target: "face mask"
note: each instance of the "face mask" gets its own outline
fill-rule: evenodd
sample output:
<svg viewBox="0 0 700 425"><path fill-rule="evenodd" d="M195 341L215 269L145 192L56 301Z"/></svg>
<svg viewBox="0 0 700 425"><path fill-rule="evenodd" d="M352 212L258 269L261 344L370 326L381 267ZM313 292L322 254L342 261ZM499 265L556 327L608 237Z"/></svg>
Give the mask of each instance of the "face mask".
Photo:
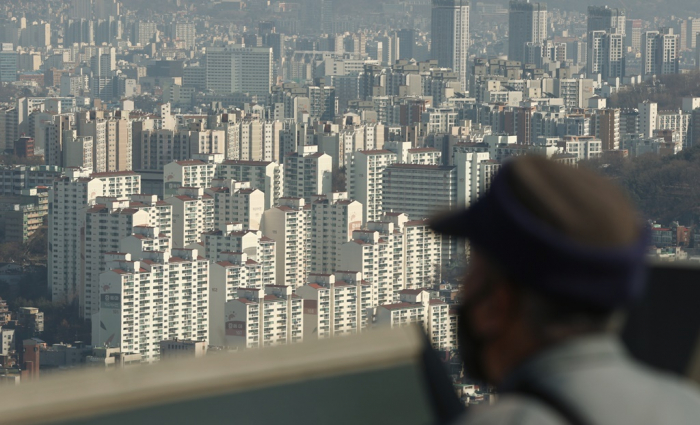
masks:
<svg viewBox="0 0 700 425"><path fill-rule="evenodd" d="M464 372L468 379L476 381L486 381L484 367L482 358L484 342L482 338L476 336L471 323L471 311L472 303L464 303L459 307L457 321L457 329L458 351L463 364Z"/></svg>
<svg viewBox="0 0 700 425"><path fill-rule="evenodd" d="M473 308L484 299L490 295L494 286L492 281L486 280L480 288L466 300L463 301L458 310L457 325L457 333L458 351L463 364L464 371L468 379L476 381L486 382L485 368L483 362L483 352L486 340L482 337L477 335L472 325L471 314Z"/></svg>

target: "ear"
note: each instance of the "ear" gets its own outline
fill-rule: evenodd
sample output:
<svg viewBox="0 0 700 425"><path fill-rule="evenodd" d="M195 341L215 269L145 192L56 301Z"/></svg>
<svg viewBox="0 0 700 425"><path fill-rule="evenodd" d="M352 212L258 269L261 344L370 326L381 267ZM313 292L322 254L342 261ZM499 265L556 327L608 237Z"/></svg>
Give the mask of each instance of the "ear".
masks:
<svg viewBox="0 0 700 425"><path fill-rule="evenodd" d="M517 316L517 299L514 289L509 285L503 282L493 283L495 285L490 294L486 297L472 309L472 323L473 331L479 336L486 339L495 338L502 334L510 328Z"/></svg>

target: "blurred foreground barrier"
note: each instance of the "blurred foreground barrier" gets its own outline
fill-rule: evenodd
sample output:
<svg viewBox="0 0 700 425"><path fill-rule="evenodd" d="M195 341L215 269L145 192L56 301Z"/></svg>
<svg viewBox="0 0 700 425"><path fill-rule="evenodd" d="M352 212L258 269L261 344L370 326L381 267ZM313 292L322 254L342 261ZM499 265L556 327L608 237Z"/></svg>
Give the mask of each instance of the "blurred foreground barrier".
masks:
<svg viewBox="0 0 700 425"><path fill-rule="evenodd" d="M632 355L642 361L655 367L687 376L700 384L700 264L677 262L679 263L660 263L651 268L646 296L635 305L629 314L623 334L623 338Z"/></svg>
<svg viewBox="0 0 700 425"><path fill-rule="evenodd" d="M456 397L439 364L426 359L426 339L417 328L380 329L358 335L293 345L231 353L212 354L200 359L177 360L106 373L102 371L80 371L25 384L0 389L0 424L150 424L306 424L423 424L444 422L459 413L455 410Z"/></svg>

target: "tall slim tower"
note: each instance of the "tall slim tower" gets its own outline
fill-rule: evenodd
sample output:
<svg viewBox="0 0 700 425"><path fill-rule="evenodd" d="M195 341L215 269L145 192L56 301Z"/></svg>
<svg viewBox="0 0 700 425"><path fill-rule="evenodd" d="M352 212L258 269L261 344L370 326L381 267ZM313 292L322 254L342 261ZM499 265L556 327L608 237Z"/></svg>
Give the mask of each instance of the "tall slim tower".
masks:
<svg viewBox="0 0 700 425"><path fill-rule="evenodd" d="M530 3L529 0L524 1L512 0L509 5L509 47L508 56L509 60L518 61L523 61L524 55L524 47L526 43L542 43L547 37L547 6L543 3Z"/></svg>
<svg viewBox="0 0 700 425"><path fill-rule="evenodd" d="M610 33L615 33L625 35L626 31L626 20L625 11L617 8L610 8L607 6L588 6L587 34L593 31L606 31ZM610 30L614 28L616 30Z"/></svg>
<svg viewBox="0 0 700 425"><path fill-rule="evenodd" d="M469 0L432 0L431 38L431 58L437 60L440 67L448 67L458 74L464 90L466 86L467 76L467 66L469 41Z"/></svg>

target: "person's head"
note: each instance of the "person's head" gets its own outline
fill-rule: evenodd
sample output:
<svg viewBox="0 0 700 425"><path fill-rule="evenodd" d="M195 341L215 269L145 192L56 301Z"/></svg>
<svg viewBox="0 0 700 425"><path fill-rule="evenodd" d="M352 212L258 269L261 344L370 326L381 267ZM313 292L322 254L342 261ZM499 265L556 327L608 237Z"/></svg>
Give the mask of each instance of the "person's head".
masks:
<svg viewBox="0 0 700 425"><path fill-rule="evenodd" d="M646 232L623 193L608 181L588 170L577 169L537 157L521 157L506 164L494 180L491 189L469 209L434 220L433 227L440 233L467 238L471 247L470 263L461 290L462 305L458 325L460 349L466 369L473 377L498 384L513 367L542 348L572 336L608 330L616 313L641 292L645 266Z"/></svg>

